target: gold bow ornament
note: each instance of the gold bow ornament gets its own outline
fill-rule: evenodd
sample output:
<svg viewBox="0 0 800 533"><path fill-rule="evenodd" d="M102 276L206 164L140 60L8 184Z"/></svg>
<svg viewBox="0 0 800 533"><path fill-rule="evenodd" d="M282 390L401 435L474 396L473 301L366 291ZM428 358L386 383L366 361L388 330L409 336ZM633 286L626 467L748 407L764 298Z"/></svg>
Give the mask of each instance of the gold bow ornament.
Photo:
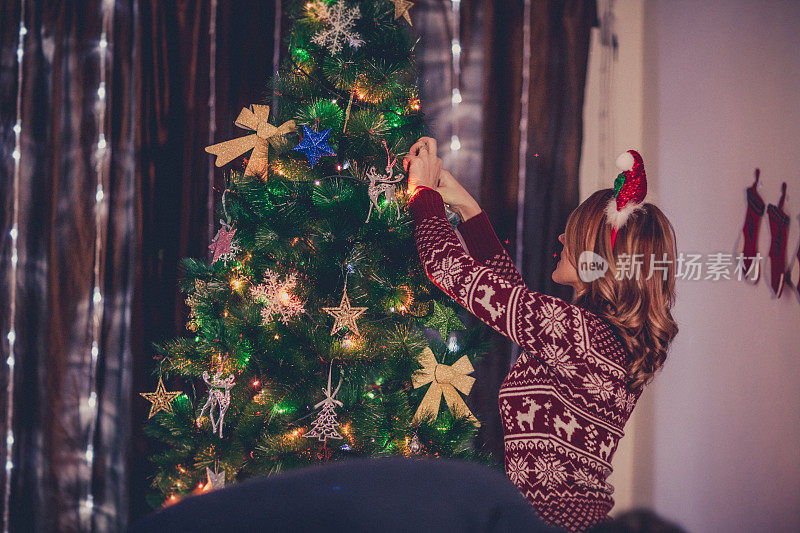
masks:
<svg viewBox="0 0 800 533"><path fill-rule="evenodd" d="M275 144L279 137L296 130L296 126L293 120L288 121L277 127L268 123L270 106L254 104L250 108L244 107L235 122L236 126L254 132L253 134L208 146L205 151L217 156L215 166L221 167L249 150L253 150L243 175L248 176L262 176L266 173L268 162L268 147L270 143Z"/></svg>
<svg viewBox="0 0 800 533"><path fill-rule="evenodd" d="M452 365L438 364L430 347L426 347L418 359L423 367L413 377L413 388L419 388L430 382L430 386L413 417L415 422L430 414L435 419L438 415L439 408L442 395L451 411L457 416L466 416L478 426L481 424L469 409L457 390L468 396L476 378L467 375L475 370L466 355L462 357Z"/></svg>

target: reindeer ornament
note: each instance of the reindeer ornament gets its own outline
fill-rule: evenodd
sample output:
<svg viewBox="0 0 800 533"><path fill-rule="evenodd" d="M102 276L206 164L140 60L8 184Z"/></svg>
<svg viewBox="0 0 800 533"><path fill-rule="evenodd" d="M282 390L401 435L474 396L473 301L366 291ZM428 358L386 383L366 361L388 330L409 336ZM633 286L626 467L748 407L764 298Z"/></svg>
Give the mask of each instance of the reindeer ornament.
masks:
<svg viewBox="0 0 800 533"><path fill-rule="evenodd" d="M224 379L220 379L221 374L221 370L215 373L213 379L209 379L208 372L203 371L203 378L209 389L209 396L198 418L198 425L207 408L213 431L219 433L220 439L222 436L222 427L225 414L231 402L230 391L235 384L233 373ZM215 421L213 410L216 405L218 408L218 415Z"/></svg>
<svg viewBox="0 0 800 533"><path fill-rule="evenodd" d="M378 200L381 194L385 194L385 199L389 202L394 202L397 210L398 219L400 215L399 205L395 193L395 188L394 184L405 178L401 175L394 179L393 174L396 157L392 158L385 139L383 143L387 153L387 158L386 175L378 174L375 168L371 167L366 176L369 181L368 194L371 203L366 222L370 222L369 221L373 207L377 210L379 214L383 212L379 204Z"/></svg>

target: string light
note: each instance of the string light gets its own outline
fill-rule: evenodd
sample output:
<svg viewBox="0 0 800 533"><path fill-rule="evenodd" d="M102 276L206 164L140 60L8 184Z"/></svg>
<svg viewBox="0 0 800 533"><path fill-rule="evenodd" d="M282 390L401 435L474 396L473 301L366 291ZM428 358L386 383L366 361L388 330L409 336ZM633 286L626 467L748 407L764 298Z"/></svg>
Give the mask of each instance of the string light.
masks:
<svg viewBox="0 0 800 533"><path fill-rule="evenodd" d="M100 343L104 310L104 297L101 289L102 281L102 260L103 230L105 226L107 211L107 198L104 192L104 184L110 164L110 148L106 134L108 64L110 60L110 33L112 28L115 5L115 0L102 0L102 28L98 44L99 54L99 81L97 91L96 119L97 137L94 156L96 184L95 193L95 240L91 313L90 346L89 394L81 408L80 412L88 412L89 419L86 446L84 456L87 473L84 496L80 503L79 514L86 530L93 529L92 518L95 506L92 482L95 453L94 443L97 429L98 407L97 382L97 369L100 356Z"/></svg>
<svg viewBox="0 0 800 533"><path fill-rule="evenodd" d="M13 165L13 179L12 224L8 234L11 240L11 255L9 279L9 328L5 337L8 343L8 355L6 361L8 368L8 375L6 389L6 413L5 422L6 444L5 477L3 515L3 532L8 533L9 529L9 504L12 474L14 469L13 454L15 439L13 431L14 390L15 378L15 348L16 338L15 321L16 311L19 220L19 194L22 126L21 115L22 109L23 65L25 38L27 31L25 24L26 2L21 0L17 53L17 80L16 115L13 127L15 142L12 153Z"/></svg>
<svg viewBox="0 0 800 533"><path fill-rule="evenodd" d="M530 85L531 27L530 23L531 13L531 0L524 0L523 23L522 80L521 84L520 99L521 106L519 127L520 131L518 167L518 183L517 204L515 265L522 265L523 243L522 237L523 231L527 168L528 136L529 106L528 105ZM510 367L515 363L520 352L518 345L511 343Z"/></svg>
<svg viewBox="0 0 800 533"><path fill-rule="evenodd" d="M453 32L453 37L451 40L451 59L452 63L451 74L451 107L452 127L450 145L450 149L452 153L458 152L462 147L458 133L458 117L457 110L459 105L462 101L462 97L460 89L461 73L461 55L462 49L460 41L460 0L451 0L451 12Z"/></svg>
<svg viewBox="0 0 800 533"><path fill-rule="evenodd" d="M212 145L216 142L215 138L216 134L216 83L217 11L218 0L211 0L210 5L209 36L209 95L208 99L209 113L208 145ZM208 192L207 199L208 229L208 241L212 240L214 233L214 184L215 166L212 158L208 158L207 183Z"/></svg>

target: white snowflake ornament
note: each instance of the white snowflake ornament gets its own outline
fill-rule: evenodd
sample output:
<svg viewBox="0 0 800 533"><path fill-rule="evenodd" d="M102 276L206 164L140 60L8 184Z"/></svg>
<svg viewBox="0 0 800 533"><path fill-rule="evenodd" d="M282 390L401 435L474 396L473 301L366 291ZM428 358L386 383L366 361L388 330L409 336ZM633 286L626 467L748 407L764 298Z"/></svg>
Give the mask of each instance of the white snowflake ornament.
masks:
<svg viewBox="0 0 800 533"><path fill-rule="evenodd" d="M364 43L359 34L352 30L360 15L359 7L347 7L344 0L340 0L332 5L328 5L324 2L319 0L312 4L312 8L320 19L325 22L326 27L312 37L312 42L327 49L333 55L339 54L342 50L344 42L354 49L358 48Z"/></svg>
<svg viewBox="0 0 800 533"><path fill-rule="evenodd" d="M263 282L249 289L255 301L263 305L261 315L263 320L262 324L266 325L272 321L275 314L285 324L293 317L305 312L303 302L292 292L296 285L296 274L290 274L284 282L279 282L277 273L266 269Z"/></svg>

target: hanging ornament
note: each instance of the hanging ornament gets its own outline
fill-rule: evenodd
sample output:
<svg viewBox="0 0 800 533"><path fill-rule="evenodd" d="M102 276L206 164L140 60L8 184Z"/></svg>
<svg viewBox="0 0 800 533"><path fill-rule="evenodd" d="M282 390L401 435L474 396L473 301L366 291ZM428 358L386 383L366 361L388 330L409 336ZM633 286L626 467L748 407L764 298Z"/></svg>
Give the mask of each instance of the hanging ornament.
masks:
<svg viewBox="0 0 800 533"><path fill-rule="evenodd" d="M397 210L398 219L400 215L399 205L395 193L395 188L394 184L400 181L405 177L399 176L393 179L393 171L396 159L391 156L386 142L384 139L383 144L387 154L387 158L386 175L381 175L377 173L375 168L372 166L365 176L369 179L368 194L371 203L366 221L367 224L374 206L380 215L382 209L378 201L381 194L384 194L387 202L394 202Z"/></svg>
<svg viewBox="0 0 800 533"><path fill-rule="evenodd" d="M338 384L335 390L331 392L331 382L332 362L330 363L327 389L321 389L326 396L323 400L314 405L315 409L321 406L322 408L315 421L311 429L302 436L308 438L315 437L320 441L324 442L328 439L344 439L337 431L339 424L336 418L335 405L343 406L343 403L334 398L340 389L342 382L341 375Z"/></svg>
<svg viewBox="0 0 800 533"><path fill-rule="evenodd" d="M329 5L322 1L313 2L310 7L327 26L315 34L311 40L316 44L327 49L333 55L339 54L342 50L344 42L354 49L358 48L364 43L359 34L352 30L360 16L360 10L358 6L346 7L344 0L340 0L333 5Z"/></svg>
<svg viewBox="0 0 800 533"><path fill-rule="evenodd" d="M421 449L421 444L416 431L415 431L413 436L409 444L409 449L412 453L416 454L417 452L418 454Z"/></svg>
<svg viewBox="0 0 800 533"><path fill-rule="evenodd" d="M394 17L395 20L403 17L407 21L409 25L413 26L409 13L409 9L414 6L413 2L406 0L390 0L394 5L395 10Z"/></svg>
<svg viewBox="0 0 800 533"><path fill-rule="evenodd" d="M207 282L199 279L195 279L194 290L187 297L185 301L190 310L189 315L189 319L186 327L191 331L196 331L199 327L199 315L197 309L205 299L209 297L209 292Z"/></svg>
<svg viewBox="0 0 800 533"><path fill-rule="evenodd" d="M275 315L279 315L279 319L286 325L291 318L305 312L304 305L297 296L292 293L296 286L296 273L289 274L284 282L279 282L277 273L267 269L264 275L264 281L250 289L251 294L255 301L264 306L261 311L262 325L266 325L272 321Z"/></svg>
<svg viewBox="0 0 800 533"><path fill-rule="evenodd" d="M442 395L450 409L456 416L466 416L479 427L480 423L471 412L457 390L468 396L476 378L468 376L474 369L468 357L464 356L451 366L438 363L431 349L426 346L419 358L423 368L413 376L413 388L419 388L430 382L429 388L415 413L413 420L417 421L429 415L437 418Z"/></svg>
<svg viewBox="0 0 800 533"><path fill-rule="evenodd" d="M232 242L237 229L232 229L232 226L220 219L221 226L208 248L213 252L212 264L222 259L226 264L228 260L232 260L239 249L237 245Z"/></svg>
<svg viewBox="0 0 800 533"><path fill-rule="evenodd" d="M389 170L388 175L381 175L377 173L375 168L372 166L365 176L369 179L368 194L371 203L369 209L367 218L365 222L368 222L373 208L377 210L379 214L382 213L382 209L378 201L381 194L384 194L387 202L394 202L397 210L397 217L401 216L395 193L395 188L394 183L401 181L404 177L400 176L393 180L391 170Z"/></svg>
<svg viewBox="0 0 800 533"><path fill-rule="evenodd" d="M210 467L206 467L207 477L207 482L203 488L203 492L207 492L213 490L224 488L225 484L225 471L223 470L220 472L217 471L217 467L215 464L215 469L213 472Z"/></svg>
<svg viewBox="0 0 800 533"><path fill-rule="evenodd" d="M356 319L368 309L368 307L351 307L347 292L347 282L345 278L345 285L341 302L339 307L322 307L324 311L335 318L335 322L331 331L331 336L343 327L347 327L354 335L360 335L356 322Z"/></svg>
<svg viewBox="0 0 800 533"><path fill-rule="evenodd" d="M253 104L251 108L243 108L236 120L235 125L243 129L256 132L250 135L215 144L205 148L206 152L216 155L215 166L221 167L250 150L252 151L245 170L244 176L262 176L266 173L268 165L268 143L275 144L280 137L296 130L294 121L288 121L277 127L268 123L269 111L269 106Z"/></svg>
<svg viewBox="0 0 800 533"><path fill-rule="evenodd" d="M209 388L209 396L200 413L198 420L202 418L208 408L208 415L212 425L212 429L214 433L218 432L221 439L222 437L223 423L225 414L231 402L230 391L235 384L233 373L224 379L220 379L222 371L220 369L210 381L208 371L203 371L203 379ZM213 413L215 405L218 409L218 415L216 420Z"/></svg>
<svg viewBox="0 0 800 533"><path fill-rule="evenodd" d="M292 149L302 153L307 156L309 163L312 168L322 156L332 156L336 154L329 145L328 142L331 130L330 128L326 129L319 133L303 125L303 138L301 142Z"/></svg>
<svg viewBox="0 0 800 533"><path fill-rule="evenodd" d="M155 392L151 393L138 393L152 404L148 417L148 419L153 417L158 412L163 411L172 414L174 414L171 403L174 399L182 394L182 391L167 391L163 383L162 377L160 376Z"/></svg>
<svg viewBox="0 0 800 533"><path fill-rule="evenodd" d="M437 330L441 335L443 340L448 338L453 330L462 330L466 328L453 309L434 300L433 305L433 313L424 321L424 325Z"/></svg>

